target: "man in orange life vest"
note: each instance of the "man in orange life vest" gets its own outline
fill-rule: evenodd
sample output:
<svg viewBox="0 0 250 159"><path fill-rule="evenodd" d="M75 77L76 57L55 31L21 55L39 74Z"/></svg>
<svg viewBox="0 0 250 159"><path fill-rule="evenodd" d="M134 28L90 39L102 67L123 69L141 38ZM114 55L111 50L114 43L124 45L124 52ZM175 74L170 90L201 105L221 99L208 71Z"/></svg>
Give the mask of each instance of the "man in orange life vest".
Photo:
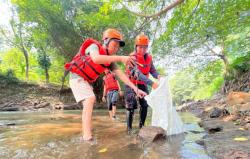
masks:
<svg viewBox="0 0 250 159"><path fill-rule="evenodd" d="M106 70L104 69L109 69L117 75L123 82L134 90L137 90L137 88L126 76L118 67L114 62L121 62L125 64L133 64L134 61L135 60L128 56L118 56L114 55L119 51L119 47L124 47L125 43L122 38L122 34L115 29L107 29L103 34L103 44L93 39L89 39L85 40L81 46L79 51L76 55L71 62L65 64L65 69L70 71L70 78L69 83L75 98L77 102L83 103L82 120L82 124L83 140L93 140L91 129L92 125L92 116L93 106L95 102L96 98L91 85L99 76L101 74ZM146 95L146 93L140 90L137 94L140 98Z"/></svg>
<svg viewBox="0 0 250 159"><path fill-rule="evenodd" d="M154 90L157 86L158 88L158 84L157 82L153 82L148 78L150 73L154 78L159 79L160 77L153 64L152 57L147 51L149 40L147 36L143 34L141 34L136 37L135 42L135 51L130 54L130 56L134 56L136 59L136 65L133 67L127 65L126 69L126 73L130 79L132 83L134 83L140 89L148 93L148 90L147 85L151 85ZM127 127L128 133L131 133L132 127L133 118L134 114L134 110L137 109L137 105L136 92L126 85L125 88L125 100L127 112ZM139 101L140 107L140 115L139 128L140 128L145 125L144 124L147 116L147 111L148 105L145 99L140 97Z"/></svg>
<svg viewBox="0 0 250 159"><path fill-rule="evenodd" d="M118 100L119 94L121 97L122 93L121 88L119 83L115 76L115 74L108 70L105 70L105 76L103 78L104 83L103 94L102 100L103 102L107 102L107 107L108 105L110 119L114 119L113 120L117 119L116 114L116 105Z"/></svg>

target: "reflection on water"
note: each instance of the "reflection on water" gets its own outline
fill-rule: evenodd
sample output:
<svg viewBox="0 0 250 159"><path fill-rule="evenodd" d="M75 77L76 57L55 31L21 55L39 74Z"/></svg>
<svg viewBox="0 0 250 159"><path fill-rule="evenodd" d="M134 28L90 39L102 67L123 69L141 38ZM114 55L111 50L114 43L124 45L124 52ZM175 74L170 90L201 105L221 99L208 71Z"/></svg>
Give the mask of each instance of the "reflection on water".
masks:
<svg viewBox="0 0 250 159"><path fill-rule="evenodd" d="M108 118L107 111L94 111L93 122L94 128L93 130L96 144L92 145L88 143L84 143L80 141L81 129L81 111L69 111L49 113L33 113L29 112L17 113L0 113L0 158L46 158L51 159L55 158L70 159L76 158L87 159L93 158L110 159L140 159L183 158L200 158L204 159L209 158L204 151L203 147L199 146L195 141L202 138L204 132L197 124L198 119L189 113L182 113L181 116L185 124L187 133L180 135L168 137L166 141L162 141L157 143L151 144L142 143L136 140L136 135L130 136L126 134L125 113L122 111L118 112L119 121L113 121ZM134 121L134 127L136 130L138 121ZM150 119L146 122L150 124Z"/></svg>

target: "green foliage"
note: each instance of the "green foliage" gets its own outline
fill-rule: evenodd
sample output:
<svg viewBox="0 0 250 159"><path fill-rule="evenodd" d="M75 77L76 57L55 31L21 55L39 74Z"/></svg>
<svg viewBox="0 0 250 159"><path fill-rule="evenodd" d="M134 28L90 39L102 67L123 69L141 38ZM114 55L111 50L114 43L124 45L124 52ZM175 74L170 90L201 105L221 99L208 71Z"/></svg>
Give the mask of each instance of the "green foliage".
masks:
<svg viewBox="0 0 250 159"><path fill-rule="evenodd" d="M17 84L21 81L17 80L19 79L15 77L14 74L13 70L9 69L5 74L0 73L0 84L2 87L2 89L5 85L14 84L16 85Z"/></svg>
<svg viewBox="0 0 250 159"><path fill-rule="evenodd" d="M50 78L50 82L53 83L57 84L61 84L61 79L64 73L64 67L63 67L65 63L64 59L63 57L56 54L53 54L50 56L51 60L51 65L49 70Z"/></svg>
<svg viewBox="0 0 250 159"><path fill-rule="evenodd" d="M12 69L8 69L6 73L6 75L8 78L12 78L15 77L14 71Z"/></svg>
<svg viewBox="0 0 250 159"><path fill-rule="evenodd" d="M234 72L242 73L246 73L244 72L250 71L250 42L249 38L250 34L250 27L247 27L243 29L238 33L236 34L230 34L227 38L226 43L228 46L227 55L229 59L230 65L229 67L233 76L236 73Z"/></svg>
<svg viewBox="0 0 250 159"><path fill-rule="evenodd" d="M232 70L233 69L237 70L237 72L244 73L249 72L250 70L250 53L247 54L247 55L236 58L230 66Z"/></svg>
<svg viewBox="0 0 250 159"><path fill-rule="evenodd" d="M1 73L5 74L9 71L7 70L12 70L14 75L19 79L24 80L25 80L25 61L22 52L21 52L17 49L13 48L2 54L0 54L0 59L2 59L2 63L0 63L0 67ZM50 66L49 75L50 73L50 82L53 83L58 84L61 82L61 78L63 74L64 70L63 69L64 62L64 58L55 54L54 54L50 56L50 61L52 62L45 61L48 59L46 59L42 65L47 66L45 67ZM31 53L29 58L30 62L30 70L29 74L30 78L29 80L31 81L40 83L41 82L45 82L44 69L44 68L39 65L38 58L39 55L37 55L33 53Z"/></svg>
<svg viewBox="0 0 250 159"><path fill-rule="evenodd" d="M1 70L7 72L7 70L11 69L15 73L17 77L22 76L24 79L25 71L25 61L24 57L22 53L19 49L14 48L9 50L6 53L2 54L2 62L0 66Z"/></svg>
<svg viewBox="0 0 250 159"><path fill-rule="evenodd" d="M127 46L118 53L121 54L128 54L134 50L134 37L142 31L146 33L152 40L159 27L166 28L166 31L162 32L157 40L153 40L153 53L157 56L172 53L174 49L178 48L181 52L184 58L195 50L204 48L204 44L208 44L212 47L216 46L220 46L224 48L223 56L229 60L229 72L232 78L237 78L238 74L249 71L250 51L250 40L249 13L250 4L245 0L222 0L218 1L212 0L202 1L196 0L190 1L186 1L173 10L171 17L163 27L161 21L166 21L165 16L158 17L153 22L156 24L154 28L150 25L151 19L137 17L120 6L120 0L102 1L60 0L14 0L10 1L15 5L19 19L17 23L12 22L17 28L22 26L25 46L28 48L30 65L29 74L29 80L37 82L45 82L44 69L49 69L50 78L50 82L59 84L64 71L63 64L71 59L75 55L84 39L91 37L101 41L102 32L108 28L117 28L124 34L124 38ZM222 60L209 63L207 66L200 66L197 68L189 67L177 73L171 80L171 84L174 100L177 104L189 99L193 100L206 99L212 96L221 86L224 81ZM0 72L6 74L10 69L17 78L25 80L25 60L22 52L14 47L0 54ZM144 0L139 2L128 2L131 6L136 5L144 14L151 14L157 12L169 2L160 0L153 1L149 0ZM158 68L160 74L167 74L164 69ZM20 39L16 38L13 42L20 42ZM101 83L100 82L95 85L99 88ZM124 64L120 66L124 70Z"/></svg>
<svg viewBox="0 0 250 159"><path fill-rule="evenodd" d="M75 31L74 26L70 21L67 21L66 17L66 13L63 9L61 5L61 2L57 1L51 1L35 0L37 1L31 0L33 1L27 0L13 0L12 3L17 5L20 20L24 22L29 23L35 28L39 28L41 32L46 32L53 44L60 54L66 57L71 57L70 53L73 52L77 52L78 48L75 46L79 46L81 42L81 38L79 34Z"/></svg>
<svg viewBox="0 0 250 159"><path fill-rule="evenodd" d="M157 70L160 75L165 76L167 75L167 73L165 69L161 67L157 67Z"/></svg>
<svg viewBox="0 0 250 159"><path fill-rule="evenodd" d="M197 100L208 99L218 91L221 87L224 81L224 79L222 75L218 77L214 77L214 78L211 83L209 82L204 81L204 82L199 83L198 88L192 92L191 97L192 99Z"/></svg>
<svg viewBox="0 0 250 159"><path fill-rule="evenodd" d="M105 29L110 28L116 28L120 30L123 34L126 45L125 49L120 52L127 54L129 54L133 49L134 44L132 40L131 42L131 38L134 38L134 28L136 20L136 17L129 13L124 9L120 9L114 4L110 2L100 2L90 1L85 3L81 9L80 10L80 7L78 12L74 18L79 27L86 30L87 34L85 34L89 37L92 37L98 39L102 39L102 33Z"/></svg>
<svg viewBox="0 0 250 159"><path fill-rule="evenodd" d="M30 80L40 82L45 80L44 69L49 68L50 81L54 83L60 83L64 71L63 67L64 63L72 58L78 50L83 38L84 39L90 37L101 40L102 32L108 27L117 28L122 31L123 34L132 36L134 27L135 25L136 17L130 14L125 10L116 6L118 6L116 1L91 1L69 0L51 0L45 1L37 0L39 1L21 0L12 0L11 2L15 5L21 25L29 26L28 29L27 39L29 39L29 46L32 47L32 52L29 52L30 56L30 68L29 70ZM1 70L5 72L7 69L6 63L12 63L10 67L14 71L18 78L23 79L25 68L24 58L19 53L17 61L13 62L12 61L10 53L5 53ZM119 53L129 54L133 49L133 42L126 36L124 36L127 44L131 45ZM12 52L10 49L11 54L16 54L16 51Z"/></svg>
<svg viewBox="0 0 250 159"><path fill-rule="evenodd" d="M227 36L231 34L237 33L249 25L250 20L248 16L244 16L243 13L249 10L250 4L245 0L229 1L225 0L217 1L210 0L206 1L200 1L199 6L196 8L198 0L194 1L187 1L173 12L172 18L168 21L167 26L167 31L164 33L162 35L157 42L156 46L154 48L154 52L165 54L163 53L167 50L170 50L174 47L180 47L184 49L185 53L189 52L196 48L202 47L205 41L212 41L215 45L219 45L226 40Z"/></svg>
<svg viewBox="0 0 250 159"><path fill-rule="evenodd" d="M190 100L196 100L207 99L211 97L222 85L224 80L223 79L223 66L221 62L217 61L210 64L206 67L202 69L199 70L192 67L189 67L186 69L177 73L177 74L170 79L170 84L173 96L173 101L178 104L180 104L185 101Z"/></svg>
<svg viewBox="0 0 250 159"><path fill-rule="evenodd" d="M194 0L196 1L185 1L185 3L181 5L174 10L171 19L166 24L166 31L155 42L153 46L153 53L163 55L174 53L173 50L178 48L184 57L192 53L196 50L202 49L206 49L206 44L212 48L215 46L223 47L224 51L217 54L222 55L228 60L229 75L230 79L236 78L241 73L249 71L249 53L250 47L249 34L250 30L249 27L250 21L248 13L250 5L246 0L229 1L225 0L217 1L212 0L204 1ZM201 65L197 68L189 68L181 71L174 76L171 82L171 84L174 96L174 100L178 103L189 99L196 100L209 98L219 89L224 81L222 62L226 62L222 60L220 61L210 63L200 72L199 72ZM212 55L214 54L208 50L204 53Z"/></svg>
<svg viewBox="0 0 250 159"><path fill-rule="evenodd" d="M44 54L39 54L38 57L38 63L41 67L41 68L45 69L49 69L50 65L51 67L51 62L49 56Z"/></svg>

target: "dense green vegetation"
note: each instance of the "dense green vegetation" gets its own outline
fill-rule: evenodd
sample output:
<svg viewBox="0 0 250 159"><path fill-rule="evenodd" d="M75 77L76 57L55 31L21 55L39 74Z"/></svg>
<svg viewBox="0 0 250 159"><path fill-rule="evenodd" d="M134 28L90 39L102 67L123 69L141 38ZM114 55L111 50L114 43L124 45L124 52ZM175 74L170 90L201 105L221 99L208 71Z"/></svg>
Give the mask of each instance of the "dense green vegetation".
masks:
<svg viewBox="0 0 250 159"><path fill-rule="evenodd" d="M160 0L155 1L149 0L138 1L139 3L131 1L126 3L118 0L102 1L60 0L11 0L13 16L8 26L0 26L0 45L7 45L8 49L0 52L0 73L5 75L17 77L18 79L41 83L49 83L60 84L61 78L63 74L63 66L65 62L70 60L78 50L82 40L91 37L101 40L103 30L110 27L117 28L123 32L127 46L118 54L129 54L134 48L133 43L135 36L141 32L144 32L149 35L152 42L151 49L155 59L163 59L166 55L172 58L181 57L184 59L191 57L191 63L196 63L196 65L187 65L172 76L170 82L174 100L178 104L187 100L196 100L209 98L221 88L226 81L236 79L242 74L250 71L250 14L250 3L246 0L211 0L205 1L201 0L185 1L181 1L173 7L173 9L167 12L159 12L171 3L175 3L175 0L164 1ZM162 74L169 74L164 68L158 68ZM174 65L181 65L182 60ZM202 57L206 62L200 63ZM100 79L96 85L100 87ZM147 16L155 13L160 13L152 16Z"/></svg>

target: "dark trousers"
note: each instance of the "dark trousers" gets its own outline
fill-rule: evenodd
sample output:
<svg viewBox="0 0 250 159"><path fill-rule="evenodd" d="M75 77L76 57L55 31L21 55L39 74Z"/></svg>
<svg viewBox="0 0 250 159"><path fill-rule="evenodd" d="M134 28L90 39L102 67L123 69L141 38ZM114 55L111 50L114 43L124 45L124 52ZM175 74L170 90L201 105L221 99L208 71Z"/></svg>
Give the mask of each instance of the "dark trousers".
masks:
<svg viewBox="0 0 250 159"><path fill-rule="evenodd" d="M125 98L127 113L127 128L128 130L132 129L132 125L134 116L134 110L137 109L138 106L136 94L130 87L126 86L125 87ZM140 111L139 112L140 117L139 122L139 127L140 129L143 125L144 126L147 115L148 105L145 99L143 98L139 98ZM137 84L138 88L142 90L147 93L148 93L148 90L146 85L142 84Z"/></svg>

